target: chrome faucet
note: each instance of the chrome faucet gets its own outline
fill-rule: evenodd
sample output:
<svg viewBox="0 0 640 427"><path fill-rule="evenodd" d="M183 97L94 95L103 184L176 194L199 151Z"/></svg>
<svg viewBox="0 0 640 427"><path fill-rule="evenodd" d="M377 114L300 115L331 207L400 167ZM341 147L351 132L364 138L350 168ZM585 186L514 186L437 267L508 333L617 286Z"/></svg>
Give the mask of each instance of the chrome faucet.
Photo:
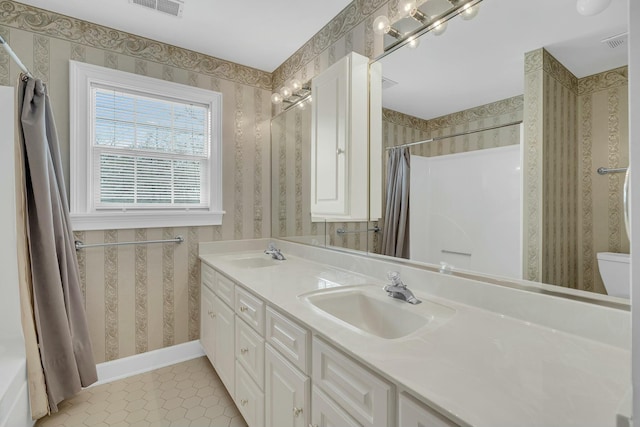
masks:
<svg viewBox="0 0 640 427"><path fill-rule="evenodd" d="M274 243L272 241L269 245L267 250L265 250L265 254L270 254L273 259L280 260L284 260L286 259L279 249L276 248Z"/></svg>
<svg viewBox="0 0 640 427"><path fill-rule="evenodd" d="M400 278L400 273L396 271L391 271L387 273L391 283L391 284L383 286L383 290L387 292L388 296L405 301L412 304L419 304L422 302L418 300L402 281Z"/></svg>

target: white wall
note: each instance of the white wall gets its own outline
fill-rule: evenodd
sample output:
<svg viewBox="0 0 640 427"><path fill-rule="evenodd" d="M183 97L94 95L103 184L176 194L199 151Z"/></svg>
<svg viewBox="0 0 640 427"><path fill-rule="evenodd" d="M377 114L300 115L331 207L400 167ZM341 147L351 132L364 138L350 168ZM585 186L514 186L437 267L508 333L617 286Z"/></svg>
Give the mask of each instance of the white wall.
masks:
<svg viewBox="0 0 640 427"><path fill-rule="evenodd" d="M445 262L459 269L478 271L494 275L522 278L521 237L521 169L520 144L504 147L433 157L411 156L410 208L410 258L414 260L435 264Z"/></svg>
<svg viewBox="0 0 640 427"><path fill-rule="evenodd" d="M10 87L0 86L0 202L0 257L2 268L0 307L0 336L4 342L5 338L13 338L22 336L20 319L18 281L18 272L16 250L14 157L14 119L15 115L14 102L14 89Z"/></svg>

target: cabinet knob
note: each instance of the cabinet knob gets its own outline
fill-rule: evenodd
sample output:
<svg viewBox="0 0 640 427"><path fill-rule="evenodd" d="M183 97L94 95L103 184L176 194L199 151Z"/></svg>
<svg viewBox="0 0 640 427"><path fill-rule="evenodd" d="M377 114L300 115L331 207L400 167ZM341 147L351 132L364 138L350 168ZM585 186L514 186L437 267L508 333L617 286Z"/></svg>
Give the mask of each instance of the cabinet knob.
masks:
<svg viewBox="0 0 640 427"><path fill-rule="evenodd" d="M248 400L246 399L241 399L240 402L241 406L246 406L248 404Z"/></svg>
<svg viewBox="0 0 640 427"><path fill-rule="evenodd" d="M239 308L241 312L246 312L248 309L248 307L244 306L240 306L240 308Z"/></svg>
<svg viewBox="0 0 640 427"><path fill-rule="evenodd" d="M208 315L212 318L215 318L216 316L216 314L212 311L208 311Z"/></svg>
<svg viewBox="0 0 640 427"><path fill-rule="evenodd" d="M240 350L241 354L245 354L249 352L249 349L247 348L241 348Z"/></svg>
<svg viewBox="0 0 640 427"><path fill-rule="evenodd" d="M339 155L343 154L346 151L343 149L339 148L336 150L336 154Z"/></svg>
<svg viewBox="0 0 640 427"><path fill-rule="evenodd" d="M293 413L295 417L299 417L299 415L303 412L303 408L299 408L295 407L293 409Z"/></svg>

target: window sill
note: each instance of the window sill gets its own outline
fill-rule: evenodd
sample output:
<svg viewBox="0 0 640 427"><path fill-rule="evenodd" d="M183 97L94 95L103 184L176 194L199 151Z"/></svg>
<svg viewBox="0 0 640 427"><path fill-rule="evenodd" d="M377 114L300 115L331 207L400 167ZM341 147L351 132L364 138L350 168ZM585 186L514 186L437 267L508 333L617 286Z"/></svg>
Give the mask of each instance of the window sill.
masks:
<svg viewBox="0 0 640 427"><path fill-rule="evenodd" d="M115 229L148 228L173 227L200 226L221 225L224 211L218 212L179 211L171 212L129 212L103 212L87 214L85 213L71 213L70 217L72 225L74 231L106 230Z"/></svg>

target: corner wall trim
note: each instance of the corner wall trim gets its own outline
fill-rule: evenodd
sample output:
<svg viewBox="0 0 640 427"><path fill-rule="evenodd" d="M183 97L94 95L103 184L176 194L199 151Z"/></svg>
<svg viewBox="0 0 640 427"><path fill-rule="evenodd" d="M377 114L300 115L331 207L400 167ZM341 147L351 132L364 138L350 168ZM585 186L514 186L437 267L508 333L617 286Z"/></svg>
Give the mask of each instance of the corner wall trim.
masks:
<svg viewBox="0 0 640 427"><path fill-rule="evenodd" d="M205 355L199 340L195 340L189 342L147 352L115 360L97 364L98 381L90 386L91 387L107 383L174 364L200 357Z"/></svg>

